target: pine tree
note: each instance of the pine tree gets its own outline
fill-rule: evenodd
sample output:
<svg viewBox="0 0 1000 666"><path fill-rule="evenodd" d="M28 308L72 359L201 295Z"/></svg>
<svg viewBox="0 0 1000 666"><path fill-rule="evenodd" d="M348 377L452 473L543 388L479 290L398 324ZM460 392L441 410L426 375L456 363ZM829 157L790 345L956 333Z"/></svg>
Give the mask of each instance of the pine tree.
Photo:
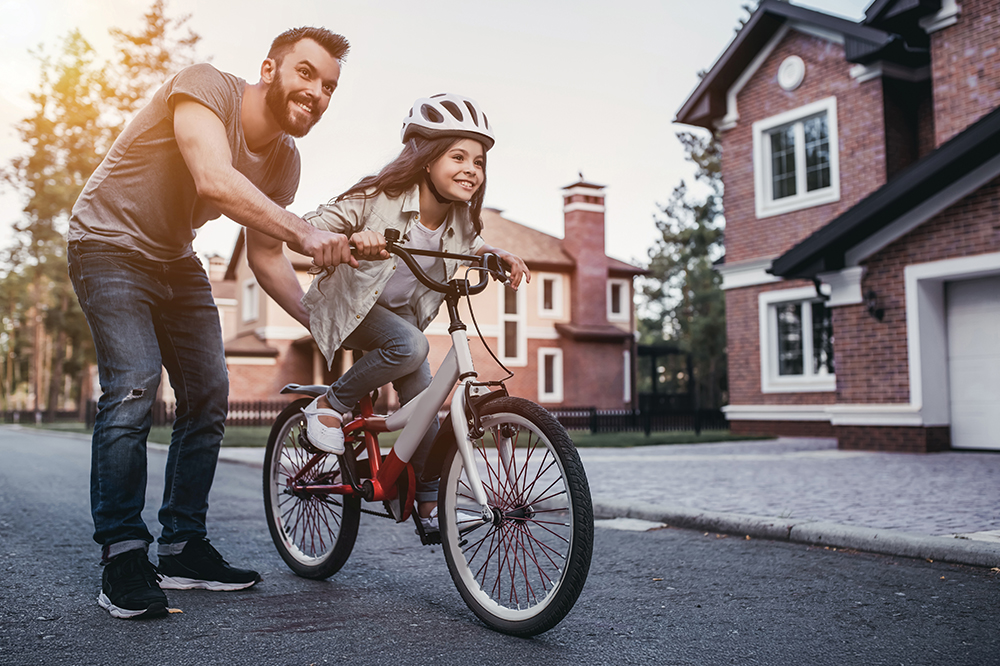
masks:
<svg viewBox="0 0 1000 666"><path fill-rule="evenodd" d="M685 380L693 381L699 404L705 408L722 406L726 398L725 310L720 278L712 263L722 255L724 220L722 213L722 183L720 175L720 146L714 137L681 132L678 137L684 147L688 159L696 165L697 192L692 192L683 181L675 188L669 201L654 219L660 237L649 251L651 275L643 281L642 292L644 299L640 328L643 343L664 342L692 354L694 376Z"/></svg>
<svg viewBox="0 0 1000 666"><path fill-rule="evenodd" d="M103 62L78 30L66 36L55 56L35 51L40 67L39 85L30 96L35 110L16 127L26 151L2 170L3 181L21 194L24 200L23 217L14 226L14 241L5 254L6 274L0 277L0 296L8 305L0 338L6 364L2 383L6 408L17 388L16 374L23 389L34 395L32 407L38 412L45 403L49 418L55 415L64 389L64 372L74 377L75 393L83 403L83 385L93 359L92 340L68 278L65 235L71 209L85 184L127 122L165 79L192 60L192 49L200 38L189 30L180 38L173 36L188 19L167 19L163 0L156 0L145 16L144 26L135 34L116 29L110 30L116 44L116 60Z"/></svg>

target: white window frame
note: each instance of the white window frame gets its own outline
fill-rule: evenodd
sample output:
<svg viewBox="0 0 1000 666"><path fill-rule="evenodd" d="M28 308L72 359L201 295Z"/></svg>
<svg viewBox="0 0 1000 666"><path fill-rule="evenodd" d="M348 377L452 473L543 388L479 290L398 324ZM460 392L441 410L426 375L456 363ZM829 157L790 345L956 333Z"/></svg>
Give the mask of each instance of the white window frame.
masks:
<svg viewBox="0 0 1000 666"><path fill-rule="evenodd" d="M527 367L527 322L526 291L523 287L515 291L517 313L509 314L505 312L505 293L506 287L500 283L496 283L498 290L498 338L500 357L505 364L517 367ZM517 345L518 355L514 357L505 356L506 342L506 322L513 321L517 323Z"/></svg>
<svg viewBox="0 0 1000 666"><path fill-rule="evenodd" d="M562 275L554 273L538 273L538 314L540 318L555 319L563 317L563 302L564 284ZM551 310L545 307L544 290L546 281L552 281L553 302Z"/></svg>
<svg viewBox="0 0 1000 666"><path fill-rule="evenodd" d="M247 323L257 321L260 315L260 291L257 282L253 279L245 280L242 286L242 303L241 308L242 322Z"/></svg>
<svg viewBox="0 0 1000 666"><path fill-rule="evenodd" d="M607 308L607 318L609 322L631 322L631 307L632 303L631 286L630 280L619 278L609 278L607 282L607 292L606 296ZM618 313L612 312L612 291L614 286L621 286L621 301L622 311Z"/></svg>
<svg viewBox="0 0 1000 666"><path fill-rule="evenodd" d="M753 151L756 218L763 218L834 202L840 201L839 158L839 140L836 97L831 96L820 101L753 123ZM830 172L830 186L810 192L806 191L805 176L806 172L805 143L803 136L802 121L824 113L827 117L827 126L829 138ZM795 195L774 200L772 194L771 165L769 132L790 125L795 125L796 139L795 143L797 184Z"/></svg>
<svg viewBox="0 0 1000 666"><path fill-rule="evenodd" d="M563 353L561 348L539 348L537 352L538 368L538 399L540 403L561 403L564 399L563 366ZM545 357L553 357L553 389L550 393L545 391Z"/></svg>
<svg viewBox="0 0 1000 666"><path fill-rule="evenodd" d="M780 375L778 365L778 336L776 314L776 306L792 303L811 303L820 300L814 287L799 288L764 292L759 295L759 320L761 379L762 393L812 392L831 392L836 390L836 377L834 373L814 375L811 368L812 348L811 310L803 307L803 352L804 360L803 367L805 374L798 376Z"/></svg>

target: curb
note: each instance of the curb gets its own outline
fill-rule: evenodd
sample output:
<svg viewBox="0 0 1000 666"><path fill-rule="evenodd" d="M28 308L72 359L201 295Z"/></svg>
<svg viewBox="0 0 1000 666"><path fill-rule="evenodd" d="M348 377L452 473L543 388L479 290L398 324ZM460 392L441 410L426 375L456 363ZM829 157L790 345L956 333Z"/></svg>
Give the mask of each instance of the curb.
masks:
<svg viewBox="0 0 1000 666"><path fill-rule="evenodd" d="M982 567L1000 567L1000 544L960 538L918 535L894 530L850 526L827 522L705 511L684 507L609 500L594 500L594 514L596 518L631 518L663 523L675 527L811 545L847 548L886 555L924 559Z"/></svg>

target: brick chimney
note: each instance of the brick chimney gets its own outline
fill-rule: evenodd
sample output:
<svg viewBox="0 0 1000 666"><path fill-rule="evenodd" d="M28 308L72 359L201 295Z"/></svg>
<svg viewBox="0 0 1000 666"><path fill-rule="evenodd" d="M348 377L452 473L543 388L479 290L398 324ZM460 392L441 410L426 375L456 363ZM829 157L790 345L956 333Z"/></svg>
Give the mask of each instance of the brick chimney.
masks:
<svg viewBox="0 0 1000 666"><path fill-rule="evenodd" d="M228 260L217 254L208 255L208 260L209 266L208 271L210 282L216 282L224 280L228 265Z"/></svg>
<svg viewBox="0 0 1000 666"><path fill-rule="evenodd" d="M605 186L586 182L581 172L579 181L563 188L564 208L564 248L576 262L576 274L573 281L571 301L572 323L579 325L607 325L607 289L608 269L605 251Z"/></svg>

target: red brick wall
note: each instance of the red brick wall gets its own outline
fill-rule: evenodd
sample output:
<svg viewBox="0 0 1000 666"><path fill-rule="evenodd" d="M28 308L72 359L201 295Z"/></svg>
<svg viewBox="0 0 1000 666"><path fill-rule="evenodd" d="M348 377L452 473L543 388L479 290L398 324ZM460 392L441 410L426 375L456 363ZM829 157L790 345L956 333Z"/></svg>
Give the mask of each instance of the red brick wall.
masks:
<svg viewBox="0 0 1000 666"><path fill-rule="evenodd" d="M560 348L563 352L563 385L564 399L562 403L541 403L548 408L558 406L581 407L595 406L601 409L621 409L627 406L623 401L624 373L623 351L628 349L627 343L581 343L564 339L554 340L528 339L527 366L509 366L515 377L505 381L509 394L538 402L538 372L537 361L539 348ZM481 381L497 380L503 378L505 374L482 346L477 337L470 340L474 361ZM446 338L436 336L431 339L430 359L432 372L437 368L449 348ZM487 337L486 341L495 352L499 347L496 338Z"/></svg>
<svg viewBox="0 0 1000 666"><path fill-rule="evenodd" d="M727 263L782 253L855 204L886 181L886 165L882 89L881 79L876 79L859 84L848 75L851 65L845 61L843 47L822 39L793 31L788 33L761 68L751 78L737 97L740 119L737 126L722 135L724 195ZM821 100L832 95L837 96L838 114L841 198L838 202L757 220L755 210L752 126L754 122ZM806 64L806 73L802 86L788 93L778 86L776 78L779 65L789 55L798 55Z"/></svg>
<svg viewBox="0 0 1000 666"><path fill-rule="evenodd" d="M308 355L298 348L292 346L291 341L269 341L269 345L280 350L275 365L247 365L233 364L228 366L230 387L230 401L277 400L286 397L280 395L280 389L288 383L312 383L312 363ZM297 396L287 396L290 401Z"/></svg>
<svg viewBox="0 0 1000 666"><path fill-rule="evenodd" d="M869 450L908 453L926 453L944 451L950 449L950 430L948 426L927 428L921 427L883 427L861 426L839 426L833 429L838 440L838 448L844 450Z"/></svg>
<svg viewBox="0 0 1000 666"><path fill-rule="evenodd" d="M1000 0L960 0L961 11L956 24L931 34L932 77L934 89L936 144L940 145L1000 105L1000 4Z"/></svg>
<svg viewBox="0 0 1000 666"><path fill-rule="evenodd" d="M874 290L885 313L882 323L869 317L863 305L834 308L835 355L839 402L848 403L908 403L909 389L904 271L905 266L939 260L1000 251L1000 178L987 185L943 213L882 250L865 262L866 272L862 285L863 293Z"/></svg>
<svg viewBox="0 0 1000 666"><path fill-rule="evenodd" d="M835 392L781 393L763 393L761 389L759 302L758 297L760 293L773 290L812 286L811 282L800 280L730 290L726 291L727 345L729 364L728 376L731 405L791 405L832 404L835 400ZM839 339L836 340L835 355L839 353Z"/></svg>
<svg viewBox="0 0 1000 666"><path fill-rule="evenodd" d="M834 437L834 430L829 422L811 421L767 421L747 420L737 421L730 421L730 429L733 434L746 435L799 437Z"/></svg>

